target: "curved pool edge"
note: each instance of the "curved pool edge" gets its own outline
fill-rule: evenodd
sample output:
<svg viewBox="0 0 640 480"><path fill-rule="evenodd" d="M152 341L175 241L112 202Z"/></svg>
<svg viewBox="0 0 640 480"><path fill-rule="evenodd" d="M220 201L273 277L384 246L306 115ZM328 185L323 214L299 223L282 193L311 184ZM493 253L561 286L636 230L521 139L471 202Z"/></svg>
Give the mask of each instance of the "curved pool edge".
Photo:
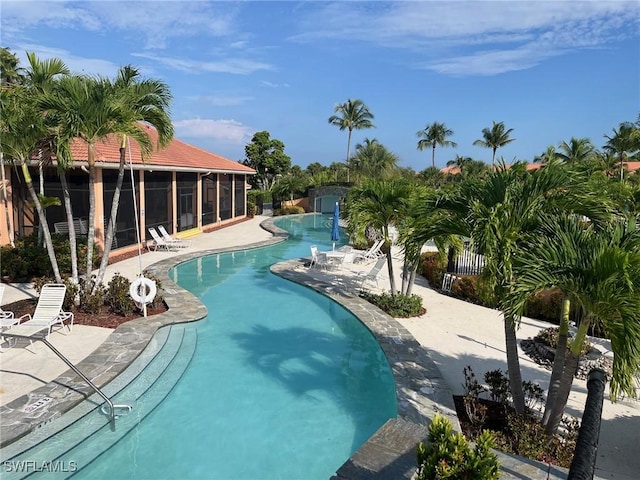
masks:
<svg viewBox="0 0 640 480"><path fill-rule="evenodd" d="M172 267L196 258L216 254L253 249L271 245L286 240L287 232L274 225L269 226L271 218L261 227L273 234L272 238L263 241L227 248L200 250L162 260L149 266L144 270L155 276L162 284L162 295L169 310L157 315L135 319L118 326L100 346L76 365L98 388L104 387L125 370L143 351L160 328L176 324L193 322L203 319L207 314L207 309L196 296L174 283L167 274ZM41 426L61 416L79 404L95 392L70 369L52 381L0 407L0 427L1 431L0 448L7 446L32 432ZM54 399L45 406L30 413L24 413L25 407L44 397ZM105 364L109 366L105 371Z"/></svg>

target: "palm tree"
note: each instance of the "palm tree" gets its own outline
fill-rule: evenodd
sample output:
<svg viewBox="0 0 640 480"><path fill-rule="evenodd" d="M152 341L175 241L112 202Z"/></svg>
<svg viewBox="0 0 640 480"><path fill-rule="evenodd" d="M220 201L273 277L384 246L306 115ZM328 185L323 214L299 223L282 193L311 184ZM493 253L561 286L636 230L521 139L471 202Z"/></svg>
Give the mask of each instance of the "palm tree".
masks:
<svg viewBox="0 0 640 480"><path fill-rule="evenodd" d="M164 97L164 83L152 82L148 85L144 82L136 86L137 70L126 67L119 72L115 82L105 78L82 75L65 77L59 80L55 90L45 95L39 105L57 121L58 158L69 158L69 144L76 138L87 144L87 159L89 174L89 211L86 272L89 278L93 264L93 249L95 238L95 217L96 143L111 134L119 134L124 141L124 136L129 136L137 141L145 159L152 151L152 143L144 129L137 121L148 118L157 121L167 114L161 109L169 99ZM162 145L171 138L173 130L169 123L158 130L159 144ZM124 165L124 153L121 149L121 170ZM107 253L111 242L104 246ZM111 222L115 222L115 218L111 218Z"/></svg>
<svg viewBox="0 0 640 480"><path fill-rule="evenodd" d="M637 395L635 382L640 376L640 297L640 230L637 229L632 216L617 221L607 228L598 228L594 225L586 225L578 218L561 217L544 222L537 233L517 255L516 286L511 293L517 310L521 310L526 296L551 288L557 288L579 305L584 314L560 371L556 376L555 393L548 403L544 417L548 419L545 429L549 436L556 432L569 396L583 343L590 326L596 323L600 324L610 339L614 355L613 373L610 391L613 400L620 392L633 397Z"/></svg>
<svg viewBox="0 0 640 480"><path fill-rule="evenodd" d="M45 246L50 260L55 280L61 283L62 281L48 225L40 198L36 192L28 166L32 154L42 146L42 140L47 137L48 131L41 113L35 106L32 95L24 89L1 89L0 94L2 113L0 120L0 151L2 155L7 154L21 170L30 197L38 216L45 242Z"/></svg>
<svg viewBox="0 0 640 480"><path fill-rule="evenodd" d="M26 53L30 68L26 70L25 76L26 82L35 94L38 102L42 96L51 92L55 87L56 79L61 76L69 75L70 71L63 61L56 58L44 60L38 59L35 53ZM66 170L72 162L59 155L57 162L57 169L61 184L63 195L63 201L68 227L68 237L70 249L71 269L71 278L74 283L78 283L78 269L77 242L73 220L73 212L67 180ZM46 152L49 161L55 147L55 130L57 126L53 123L52 118L48 118L49 133ZM39 166L40 182L40 195L44 196L43 164L44 160L40 158Z"/></svg>
<svg viewBox="0 0 640 480"><path fill-rule="evenodd" d="M352 132L355 129L375 128L375 126L371 121L374 117L362 100L357 99L355 100L348 99L345 103L339 104L334 107L334 112L338 115L332 115L328 120L329 124L338 126L341 131L347 129L348 131L348 140L346 162L349 162L350 147Z"/></svg>
<svg viewBox="0 0 640 480"><path fill-rule="evenodd" d="M375 139L370 139L366 138L362 144L357 144L355 150L355 154L347 164L350 171L354 172L355 176L369 178L387 178L391 176L396 169L399 158L393 153Z"/></svg>
<svg viewBox="0 0 640 480"><path fill-rule="evenodd" d="M158 133L157 149L165 147L172 141L174 133L173 127L168 111L172 97L169 88L165 83L158 80L146 79L139 80L140 75L139 70L131 66L125 66L119 70L114 83L114 96L122 96L122 104L125 108L125 115L132 126L136 127L135 133L130 135L140 145L143 161L151 155L151 147L147 131L139 122L143 122L154 127ZM117 180L113 198L111 212L105 235L105 244L101 262L96 279L94 290L104 277L113 240L121 190L126 162L125 157L127 141L127 133L123 130L120 134L122 138L120 150L120 160Z"/></svg>
<svg viewBox="0 0 640 480"><path fill-rule="evenodd" d="M605 135L607 142L603 148L606 151L617 155L620 163L620 178L624 179L624 164L628 156L632 155L640 150L640 128L630 122L624 122L619 125L619 130L613 129L613 135L609 136Z"/></svg>
<svg viewBox="0 0 640 480"><path fill-rule="evenodd" d="M519 319L510 308L507 297L514 285L514 257L528 233L535 230L549 212L577 210L581 213L590 212L590 218L599 219L588 207L598 206L597 201L588 202L576 194L573 184L582 178L574 174L554 161L545 168L534 172L527 172L524 163L517 163L507 170L504 164L489 172L484 179L466 179L453 191L444 192L433 207L445 210L446 214L435 225L430 221L416 226L417 235L421 235L425 240L438 234L454 234L470 237L476 251L485 256L485 267L482 275L488 294L504 314L505 346L510 383L515 410L523 414L525 407L516 339L516 327Z"/></svg>
<svg viewBox="0 0 640 480"><path fill-rule="evenodd" d="M559 151L555 152L556 157L567 163L580 163L585 161L591 157L595 150L593 145L588 138L578 138L572 137L568 143L564 141L559 145Z"/></svg>
<svg viewBox="0 0 640 480"><path fill-rule="evenodd" d="M387 257L387 264L390 282L390 295L396 295L395 277L394 279L389 227L399 223L412 189L411 184L404 179L396 178L390 180L370 179L350 190L347 201L348 207L346 211L347 221L351 228L363 231L368 227L373 227L382 237L385 241L383 249Z"/></svg>
<svg viewBox="0 0 640 480"><path fill-rule="evenodd" d="M457 147L457 143L445 139L450 136L454 134L454 132L446 127L445 123L439 123L435 122L430 125L426 126L425 129L418 131L417 135L420 140L418 141L417 148L421 151L426 148L431 147L432 149L432 167L435 167L435 150L437 145L444 147Z"/></svg>
<svg viewBox="0 0 640 480"><path fill-rule="evenodd" d="M558 154L555 146L551 145L540 155L536 156L533 160L534 163L540 163L544 165L558 158Z"/></svg>
<svg viewBox="0 0 640 480"><path fill-rule="evenodd" d="M497 149L506 145L515 140L509 137L513 129L505 130L505 126L503 122L496 123L494 120L493 125L491 129L485 127L482 131L483 139L480 139L473 142L473 145L492 149L492 165L495 165L495 157Z"/></svg>

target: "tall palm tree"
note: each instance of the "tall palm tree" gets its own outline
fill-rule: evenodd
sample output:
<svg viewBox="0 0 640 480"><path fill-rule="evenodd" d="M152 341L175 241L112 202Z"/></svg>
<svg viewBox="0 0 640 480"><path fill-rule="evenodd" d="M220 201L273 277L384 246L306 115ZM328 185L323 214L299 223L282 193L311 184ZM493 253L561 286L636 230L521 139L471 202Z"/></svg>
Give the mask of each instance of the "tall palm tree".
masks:
<svg viewBox="0 0 640 480"><path fill-rule="evenodd" d="M364 230L368 227L373 227L382 237L385 241L383 250L386 254L391 296L396 294L396 288L393 268L389 227L398 224L402 217L402 212L413 188L409 182L401 178L394 178L390 180L370 179L351 189L348 196L348 207L346 213L350 228Z"/></svg>
<svg viewBox="0 0 640 480"><path fill-rule="evenodd" d="M116 134L122 138L126 135L135 139L140 146L144 158L149 155L153 147L150 138L142 126L137 122L147 115L152 119L162 115L159 108L166 101L160 96L156 97L153 90L156 86L136 87L137 71L125 68L126 72L121 70L115 82L105 78L80 75L61 78L53 92L43 96L40 105L57 122L58 157L65 158L69 153L69 145L75 139L79 139L87 145L87 159L89 174L89 210L86 273L90 275L93 264L93 248L95 240L95 215L96 203L95 192L96 170L96 144L109 135ZM159 138L164 139L165 133L173 133L170 125L159 131ZM121 168L123 168L124 154L121 149Z"/></svg>
<svg viewBox="0 0 640 480"><path fill-rule="evenodd" d="M585 161L593 155L595 150L594 146L588 138L578 138L572 137L568 143L565 141L561 142L559 146L559 150L555 152L556 157L568 163L580 163Z"/></svg>
<svg viewBox="0 0 640 480"><path fill-rule="evenodd" d="M454 132L446 127L444 123L435 122L430 125L428 125L422 130L418 131L416 135L421 139L417 142L417 147L420 151L430 147L432 148L432 167L435 167L435 152L436 146L446 147L450 147L454 148L457 147L457 143L447 140L447 137L451 136Z"/></svg>
<svg viewBox="0 0 640 480"><path fill-rule="evenodd" d="M36 97L36 103L46 94L50 93L55 87L57 79L61 76L69 75L70 71L63 61L57 58L41 60L33 52L27 52L29 67L25 73L25 81ZM57 156L57 169L61 184L63 196L63 201L68 227L68 237L70 249L71 269L71 278L74 283L78 283L78 263L76 234L73 219L73 208L71 203L66 171L73 161L68 160L63 156ZM55 132L57 127L51 117L47 117L49 132L46 152L49 159L55 148ZM39 164L40 182L40 194L44 197L44 183L42 171L44 161L41 157Z"/></svg>
<svg viewBox="0 0 640 480"><path fill-rule="evenodd" d="M0 119L0 153L8 155L21 170L29 195L38 215L54 277L57 282L62 282L49 228L45 218L44 208L34 186L28 165L32 155L42 145L42 141L49 134L43 117L33 101L33 96L25 89L0 89L0 101L2 109L2 115Z"/></svg>
<svg viewBox="0 0 640 480"><path fill-rule="evenodd" d="M347 101L334 107L335 115L330 116L328 120L329 124L338 126L341 131L347 129L348 131L348 140L346 162L349 163L350 147L352 132L355 129L376 128L372 121L374 117L362 100L358 99L354 100L348 99Z"/></svg>
<svg viewBox="0 0 640 480"><path fill-rule="evenodd" d="M636 397L636 382L640 377L640 240L640 230L636 229L635 222L632 216L625 219L621 218L607 228L598 228L593 225L586 225L579 218L561 217L549 220L541 225L540 229L517 255L516 286L511 293L517 309L521 309L526 296L551 288L557 288L579 305L584 314L557 378L556 393L544 416L548 419L545 429L549 436L556 432L569 396L583 343L590 326L596 323L600 324L610 339L614 355L613 372L610 391L613 400L621 393Z"/></svg>
<svg viewBox="0 0 640 480"><path fill-rule="evenodd" d="M172 97L169 87L162 81L151 79L140 79L139 70L131 66L125 66L119 70L114 83L114 96L121 97L121 104L125 110L123 117L128 119L131 125L137 127L134 135L130 135L141 145L142 160L146 160L151 154L149 138L147 131L139 122L143 122L154 127L158 134L157 149L165 147L172 141L174 131L169 112L169 108ZM121 137L120 160L118 173L111 210L105 236L105 244L101 262L96 279L94 290L104 277L113 240L126 161L127 132L118 132Z"/></svg>
<svg viewBox="0 0 640 480"><path fill-rule="evenodd" d="M624 179L624 164L629 156L640 151L640 127L637 126L630 122L624 122L619 125L618 131L614 127L612 136L605 135L607 142L602 149L617 155L620 163L620 178Z"/></svg>
<svg viewBox="0 0 640 480"><path fill-rule="evenodd" d="M506 145L515 140L515 139L509 137L513 129L506 130L503 122L496 123L494 120L491 128L484 128L482 131L483 139L480 139L473 142L473 145L492 149L492 165L495 165L495 157L497 149Z"/></svg>

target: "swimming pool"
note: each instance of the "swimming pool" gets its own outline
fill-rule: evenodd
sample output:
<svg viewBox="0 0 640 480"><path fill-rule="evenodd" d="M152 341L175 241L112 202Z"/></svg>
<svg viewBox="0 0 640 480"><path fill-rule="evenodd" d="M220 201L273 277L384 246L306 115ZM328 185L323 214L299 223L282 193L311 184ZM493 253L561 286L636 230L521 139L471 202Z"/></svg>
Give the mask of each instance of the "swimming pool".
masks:
<svg viewBox="0 0 640 480"><path fill-rule="evenodd" d="M327 216L307 215L279 219L276 225L290 232L289 240L269 247L207 256L180 265L169 273L179 285L197 295L209 309L208 317L190 327L198 329L198 347L190 366L169 397L130 434L97 461L79 472L77 478L95 478L326 479L389 418L396 416L397 410L394 379L385 357L372 335L350 312L322 295L271 274L268 267L279 260L308 256L311 243L323 249L331 248L330 231L326 225Z"/></svg>

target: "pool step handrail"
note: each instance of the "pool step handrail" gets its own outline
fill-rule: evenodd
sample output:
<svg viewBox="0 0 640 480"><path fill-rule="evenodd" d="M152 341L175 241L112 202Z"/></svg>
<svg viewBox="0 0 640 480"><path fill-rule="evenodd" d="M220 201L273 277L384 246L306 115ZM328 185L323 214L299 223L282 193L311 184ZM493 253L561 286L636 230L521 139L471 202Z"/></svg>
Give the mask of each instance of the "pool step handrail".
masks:
<svg viewBox="0 0 640 480"><path fill-rule="evenodd" d="M20 338L32 341L34 340L41 341L70 368L89 386L104 400L108 407L108 411L104 412L104 405L102 411L108 416L112 430L115 430L115 420L117 419L116 410L126 410L128 412L132 411L133 407L129 405L114 405L112 401L85 375L69 360L48 341L46 337L30 336L7 332L3 332L3 336L14 338Z"/></svg>

